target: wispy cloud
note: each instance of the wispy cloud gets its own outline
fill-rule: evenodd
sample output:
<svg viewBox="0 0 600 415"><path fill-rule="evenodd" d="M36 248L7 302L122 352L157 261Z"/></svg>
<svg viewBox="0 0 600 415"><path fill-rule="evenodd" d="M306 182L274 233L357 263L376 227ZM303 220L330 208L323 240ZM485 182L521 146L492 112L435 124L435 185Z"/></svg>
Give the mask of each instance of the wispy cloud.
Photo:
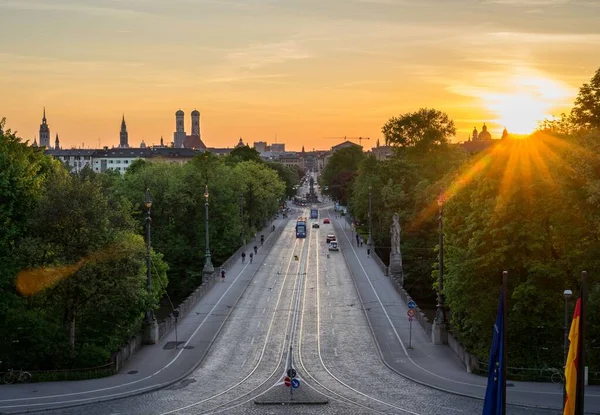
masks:
<svg viewBox="0 0 600 415"><path fill-rule="evenodd" d="M514 6L521 6L525 7L536 6L565 5L573 2L573 0L485 0L484 3L491 4L498 4Z"/></svg>
<svg viewBox="0 0 600 415"><path fill-rule="evenodd" d="M233 51L227 53L227 60L239 68L256 69L276 64L280 64L289 61L305 59L312 57L313 55L299 46L297 42L293 40L272 43L256 44L246 48Z"/></svg>
<svg viewBox="0 0 600 415"><path fill-rule="evenodd" d="M0 8L17 10L34 11L52 11L73 12L116 17L131 17L148 16L153 15L147 11L115 7L103 7L81 3L72 3L56 1L46 2L40 2L23 0L19 1L5 0L0 0Z"/></svg>

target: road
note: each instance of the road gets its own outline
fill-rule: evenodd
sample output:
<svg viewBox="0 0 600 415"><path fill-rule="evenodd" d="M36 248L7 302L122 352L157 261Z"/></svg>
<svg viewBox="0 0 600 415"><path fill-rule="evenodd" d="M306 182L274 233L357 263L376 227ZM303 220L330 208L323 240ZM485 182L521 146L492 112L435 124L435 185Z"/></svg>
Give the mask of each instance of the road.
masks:
<svg viewBox="0 0 600 415"><path fill-rule="evenodd" d="M321 225L320 229L309 228L307 239L295 238L294 220L290 220L261 263L247 266L241 278L247 278L247 285L238 301L229 302L229 307L212 303L213 308L228 316L198 367L184 379L166 388L137 396L79 407L47 411L47 414L79 414L98 415L137 414L151 415L220 413L235 414L277 414L281 413L322 414L470 414L481 413L482 401L437 390L412 381L391 370L382 360L367 313L371 306L362 303L353 278L342 252L328 252L325 235L332 232L334 225ZM290 390L281 383L291 360L302 385L296 390L296 400L308 399L327 400L327 405L263 406L254 403L275 396L285 400ZM510 414L548 414L557 412L515 406L508 409ZM309 209L305 209L301 214L307 217ZM226 281L220 289L234 282Z"/></svg>

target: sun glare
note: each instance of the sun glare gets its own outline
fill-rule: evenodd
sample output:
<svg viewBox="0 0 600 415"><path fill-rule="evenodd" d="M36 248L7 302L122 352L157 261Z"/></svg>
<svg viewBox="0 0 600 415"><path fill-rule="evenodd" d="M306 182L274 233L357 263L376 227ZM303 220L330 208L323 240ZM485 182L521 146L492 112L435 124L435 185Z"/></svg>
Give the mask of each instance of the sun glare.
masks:
<svg viewBox="0 0 600 415"><path fill-rule="evenodd" d="M511 133L526 134L533 132L537 127L539 121L552 118L552 112L568 104L575 93L570 88L561 82L544 77L542 74L520 73L506 80L504 90L507 92L497 93L493 92L483 93L481 97L486 108L496 115L494 122L506 127Z"/></svg>

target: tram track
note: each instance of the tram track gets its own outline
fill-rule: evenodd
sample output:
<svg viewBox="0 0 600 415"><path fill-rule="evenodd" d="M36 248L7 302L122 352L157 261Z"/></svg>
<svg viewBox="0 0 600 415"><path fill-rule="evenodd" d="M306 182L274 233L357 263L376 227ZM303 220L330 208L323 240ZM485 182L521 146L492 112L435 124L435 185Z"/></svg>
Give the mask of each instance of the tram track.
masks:
<svg viewBox="0 0 600 415"><path fill-rule="evenodd" d="M270 343L274 325L281 320L282 309L279 308L283 296L286 292L286 286L292 265L299 248L298 262L292 287L289 291L294 292L300 292L299 287L304 277L302 270L307 248L306 240L295 239L294 245L288 258L287 265L277 298L277 302L270 317L269 326L257 361L249 373L239 381L217 393L187 405L161 413L160 415L174 414L209 402L230 393L245 383L249 382L265 361L266 350ZM297 296L292 295L287 310L285 333L285 339L281 344L276 363L273 370L265 376L259 377L260 383L252 386L251 390L240 395L201 411L194 414L217 413L231 409L253 400L265 392L255 393L272 380L277 383L279 369L289 358L289 345L293 338L294 328L297 323ZM251 394L253 397L243 399Z"/></svg>

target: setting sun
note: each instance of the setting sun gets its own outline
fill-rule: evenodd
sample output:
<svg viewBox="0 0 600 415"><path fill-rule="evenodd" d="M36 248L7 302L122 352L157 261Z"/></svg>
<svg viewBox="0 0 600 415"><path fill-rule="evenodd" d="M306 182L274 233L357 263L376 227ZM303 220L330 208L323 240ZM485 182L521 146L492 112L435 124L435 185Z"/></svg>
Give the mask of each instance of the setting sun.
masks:
<svg viewBox="0 0 600 415"><path fill-rule="evenodd" d="M485 93L481 96L485 107L498 117L493 121L506 127L511 133L526 134L533 132L540 121L554 117L552 111L563 106L565 101L571 99L575 92L571 90L568 86L539 74L519 74L510 79L506 80L506 85L515 92L497 93Z"/></svg>

